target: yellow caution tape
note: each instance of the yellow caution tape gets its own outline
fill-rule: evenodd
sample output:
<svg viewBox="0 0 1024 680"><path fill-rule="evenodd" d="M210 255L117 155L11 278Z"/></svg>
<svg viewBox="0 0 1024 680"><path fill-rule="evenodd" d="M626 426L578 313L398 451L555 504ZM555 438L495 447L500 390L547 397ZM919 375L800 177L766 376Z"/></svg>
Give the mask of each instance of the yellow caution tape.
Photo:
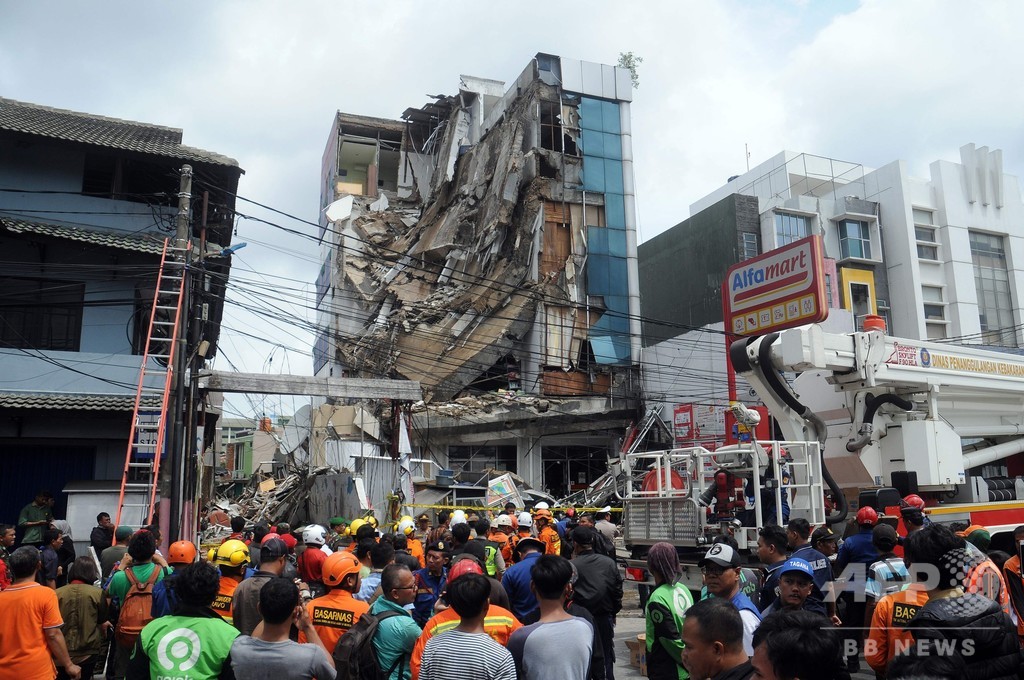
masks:
<svg viewBox="0 0 1024 680"><path fill-rule="evenodd" d="M504 509L502 506L451 505L431 504L424 504L406 503L402 507L444 510L457 510L492 511ZM564 511L571 507L576 514L598 512L603 508L591 507L580 507L572 506L560 507L557 506L549 508L552 512L557 511ZM622 512L622 508L611 508L608 512L617 513Z"/></svg>

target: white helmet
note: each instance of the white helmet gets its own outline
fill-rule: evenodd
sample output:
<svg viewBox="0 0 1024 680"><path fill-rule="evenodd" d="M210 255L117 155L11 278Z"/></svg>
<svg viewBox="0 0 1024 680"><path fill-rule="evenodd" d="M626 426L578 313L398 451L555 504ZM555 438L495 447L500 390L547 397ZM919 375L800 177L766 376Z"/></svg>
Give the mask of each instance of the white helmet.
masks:
<svg viewBox="0 0 1024 680"><path fill-rule="evenodd" d="M399 533L403 534L407 536L413 533L415 529L414 520L413 522L412 518L406 517L401 520L398 524L397 528Z"/></svg>
<svg viewBox="0 0 1024 680"><path fill-rule="evenodd" d="M467 523L467 517L465 512L460 509L456 509L452 514L450 521L450 526L454 527L455 525Z"/></svg>
<svg viewBox="0 0 1024 680"><path fill-rule="evenodd" d="M302 532L303 542L308 545L324 545L326 541L327 532L325 528L317 524L313 524L305 527Z"/></svg>
<svg viewBox="0 0 1024 680"><path fill-rule="evenodd" d="M511 527L512 525L512 519L510 515L506 514L501 514L496 518L495 522L496 526L500 527L504 526Z"/></svg>
<svg viewBox="0 0 1024 680"><path fill-rule="evenodd" d="M518 517L518 524L520 528L527 527L532 527L533 523L533 519L529 512L522 512Z"/></svg>
<svg viewBox="0 0 1024 680"><path fill-rule="evenodd" d="M535 510L546 509L550 509L550 507L548 503L543 501L539 501L541 502L536 503L534 507Z"/></svg>

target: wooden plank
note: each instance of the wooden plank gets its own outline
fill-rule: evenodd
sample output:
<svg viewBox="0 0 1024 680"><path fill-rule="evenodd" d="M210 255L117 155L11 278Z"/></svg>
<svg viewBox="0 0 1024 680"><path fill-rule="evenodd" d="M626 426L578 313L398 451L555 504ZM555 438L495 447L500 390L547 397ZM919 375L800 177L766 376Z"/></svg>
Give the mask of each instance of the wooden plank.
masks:
<svg viewBox="0 0 1024 680"><path fill-rule="evenodd" d="M419 382L403 380L347 378L319 378L311 376L289 375L273 375L212 371L198 375L199 388L213 392L267 394L314 396L341 398L366 399L392 399L400 401L418 401L423 398Z"/></svg>

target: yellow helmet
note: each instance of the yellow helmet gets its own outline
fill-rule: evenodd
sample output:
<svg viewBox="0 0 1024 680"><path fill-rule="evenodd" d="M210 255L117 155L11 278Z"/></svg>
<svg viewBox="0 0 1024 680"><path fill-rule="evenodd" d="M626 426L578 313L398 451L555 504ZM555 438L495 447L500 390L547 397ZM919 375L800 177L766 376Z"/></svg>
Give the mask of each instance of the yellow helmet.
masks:
<svg viewBox="0 0 1024 680"><path fill-rule="evenodd" d="M378 528L378 519L372 514L370 514L365 517L365 521L375 528Z"/></svg>
<svg viewBox="0 0 1024 680"><path fill-rule="evenodd" d="M367 522L361 518L357 518L352 521L348 526L345 533L350 536L355 537L358 530L362 526Z"/></svg>
<svg viewBox="0 0 1024 680"><path fill-rule="evenodd" d="M210 560L216 564L232 567L237 567L248 563L250 559L249 547L243 542L236 539L231 539L221 544L218 548L210 551L211 555Z"/></svg>

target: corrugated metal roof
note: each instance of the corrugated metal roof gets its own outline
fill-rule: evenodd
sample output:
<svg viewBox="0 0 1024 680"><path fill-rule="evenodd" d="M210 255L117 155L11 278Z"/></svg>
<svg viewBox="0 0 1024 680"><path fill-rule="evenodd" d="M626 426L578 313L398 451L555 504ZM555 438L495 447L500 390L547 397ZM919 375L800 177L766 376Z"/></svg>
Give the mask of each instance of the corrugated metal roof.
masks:
<svg viewBox="0 0 1024 680"><path fill-rule="evenodd" d="M100 116L0 98L0 129L58 139L124 150L227 166L238 166L238 161L223 155L181 144L182 136L181 129Z"/></svg>
<svg viewBox="0 0 1024 680"><path fill-rule="evenodd" d="M48 409L53 410L116 411L131 412L134 408L134 395L106 395L84 394L12 392L0 392L0 408ZM143 398L143 406L147 408L159 408L159 399Z"/></svg>
<svg viewBox="0 0 1024 680"><path fill-rule="evenodd" d="M113 248L158 255L162 252L164 239L155 235L134 233L104 231L86 227L33 222L6 217L0 217L0 223L6 230L16 233L37 234Z"/></svg>

